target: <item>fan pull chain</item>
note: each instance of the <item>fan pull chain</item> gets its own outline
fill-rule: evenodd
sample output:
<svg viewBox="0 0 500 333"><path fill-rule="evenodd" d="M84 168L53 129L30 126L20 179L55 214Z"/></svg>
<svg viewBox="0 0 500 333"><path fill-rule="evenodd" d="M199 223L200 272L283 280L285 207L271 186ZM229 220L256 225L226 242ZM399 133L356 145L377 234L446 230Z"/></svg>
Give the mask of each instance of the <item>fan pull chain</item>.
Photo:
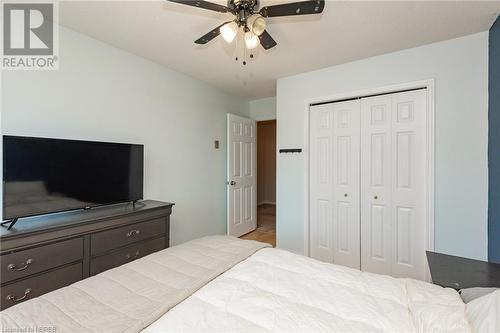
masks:
<svg viewBox="0 0 500 333"><path fill-rule="evenodd" d="M239 33L239 30L238 30L235 37L236 41L236 56L235 61L238 62L238 41L239 37L238 39L239 35L238 37Z"/></svg>
<svg viewBox="0 0 500 333"><path fill-rule="evenodd" d="M243 44L242 42L242 50L243 48L242 55L242 65L245 66L247 65L247 49L244 42ZM238 62L240 58L239 55L239 45L240 45L238 36L239 38L240 31L238 31L236 37L235 35L236 42L235 40L236 46L236 52L235 61ZM253 51L251 50L250 49L249 58L251 59L255 58L254 57ZM243 32L243 39L244 37L244 30Z"/></svg>
<svg viewBox="0 0 500 333"><path fill-rule="evenodd" d="M244 51L243 64L245 67L246 63L246 47L245 46L243 47Z"/></svg>

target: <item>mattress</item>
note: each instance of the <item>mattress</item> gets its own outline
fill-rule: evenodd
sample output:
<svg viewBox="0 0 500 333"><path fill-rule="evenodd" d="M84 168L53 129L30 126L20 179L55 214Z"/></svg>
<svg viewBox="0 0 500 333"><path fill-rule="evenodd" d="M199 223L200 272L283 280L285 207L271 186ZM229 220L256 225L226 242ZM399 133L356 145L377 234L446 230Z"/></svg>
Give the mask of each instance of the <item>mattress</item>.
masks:
<svg viewBox="0 0 500 333"><path fill-rule="evenodd" d="M262 249L212 281L172 309L144 330L143 333L164 332L266 332L270 331L287 332L464 332L471 332L465 311L466 307L456 291L412 279L398 279L387 276L368 273L341 266L324 263L279 249Z"/></svg>

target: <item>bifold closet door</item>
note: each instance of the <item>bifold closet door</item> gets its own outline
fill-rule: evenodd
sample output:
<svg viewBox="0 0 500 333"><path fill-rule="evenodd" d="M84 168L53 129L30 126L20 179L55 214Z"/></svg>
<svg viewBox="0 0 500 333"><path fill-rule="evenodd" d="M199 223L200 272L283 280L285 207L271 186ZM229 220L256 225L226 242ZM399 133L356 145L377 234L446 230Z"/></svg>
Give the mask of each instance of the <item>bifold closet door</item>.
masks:
<svg viewBox="0 0 500 333"><path fill-rule="evenodd" d="M362 270L384 274L391 274L392 248L391 234L392 230L391 217L391 137L392 101L389 94L375 97L366 98L361 101L361 197L361 264Z"/></svg>
<svg viewBox="0 0 500 333"><path fill-rule="evenodd" d="M359 201L360 189L360 163L359 159L360 143L360 100L351 101L320 105L311 107L310 112L310 235L310 249L311 257L321 260L360 269L360 205Z"/></svg>
<svg viewBox="0 0 500 333"><path fill-rule="evenodd" d="M401 277L410 277L423 280L425 276L426 188L426 153L426 124L427 120L426 97L425 89L361 99L361 270Z"/></svg>

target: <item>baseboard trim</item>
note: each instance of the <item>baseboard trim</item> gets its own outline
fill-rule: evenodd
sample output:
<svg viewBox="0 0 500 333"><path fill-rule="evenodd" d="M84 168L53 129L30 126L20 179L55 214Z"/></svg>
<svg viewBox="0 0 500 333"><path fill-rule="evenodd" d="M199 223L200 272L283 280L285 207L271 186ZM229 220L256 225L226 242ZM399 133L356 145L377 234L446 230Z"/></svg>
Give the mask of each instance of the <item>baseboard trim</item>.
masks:
<svg viewBox="0 0 500 333"><path fill-rule="evenodd" d="M271 205L276 205L276 202L268 201L261 201L263 202L259 202L258 201L257 206L268 204Z"/></svg>

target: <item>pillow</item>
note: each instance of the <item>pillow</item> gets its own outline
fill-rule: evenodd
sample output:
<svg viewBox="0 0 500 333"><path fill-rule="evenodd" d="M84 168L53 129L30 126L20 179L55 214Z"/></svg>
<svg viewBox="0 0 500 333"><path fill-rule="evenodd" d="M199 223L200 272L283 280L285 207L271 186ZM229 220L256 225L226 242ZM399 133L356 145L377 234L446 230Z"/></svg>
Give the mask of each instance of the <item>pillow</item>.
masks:
<svg viewBox="0 0 500 333"><path fill-rule="evenodd" d="M468 303L473 300L477 298L481 297L497 290L499 290L499 288L492 288L475 287L471 288L461 289L459 292L462 299L464 303Z"/></svg>
<svg viewBox="0 0 500 333"><path fill-rule="evenodd" d="M474 332L481 333L496 333L500 332L500 289L494 292L473 300L466 305L466 314L470 324L472 327Z"/></svg>

